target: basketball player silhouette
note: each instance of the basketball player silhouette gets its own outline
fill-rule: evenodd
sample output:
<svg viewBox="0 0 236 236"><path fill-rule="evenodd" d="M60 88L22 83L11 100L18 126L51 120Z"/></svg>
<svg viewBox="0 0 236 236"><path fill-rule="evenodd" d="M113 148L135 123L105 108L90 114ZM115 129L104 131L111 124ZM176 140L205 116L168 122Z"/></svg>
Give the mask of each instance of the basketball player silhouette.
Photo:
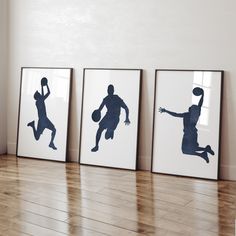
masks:
<svg viewBox="0 0 236 236"><path fill-rule="evenodd" d="M107 111L105 115L99 123L99 127L97 131L96 138L96 143L95 147L90 150L94 152L98 151L99 147L99 142L103 131L106 130L105 137L105 139L113 139L114 135L114 131L116 130L118 123L119 125L121 109L122 108L125 110L126 114L125 125L129 125L130 124L129 115L129 110L127 106L124 102L119 96L114 94L114 87L113 85L109 85L107 90L108 94L103 100L99 108L93 112L92 117L93 121L98 122L101 118L101 111L105 105L107 109Z"/></svg>
<svg viewBox="0 0 236 236"><path fill-rule="evenodd" d="M47 129L51 130L51 139L49 145L49 147L53 149L53 150L57 150L57 149L54 144L54 140L56 133L56 129L52 122L51 122L47 116L46 110L45 101L48 97L50 94L50 90L48 84L47 78L45 78L45 77L41 79L41 95L37 90L34 95L34 100L35 98L36 102L35 104L38 112L38 119L37 130L35 127L35 121L31 121L26 125L32 128L35 139L38 141L44 130ZM44 96L44 87L48 88L47 89L47 92Z"/></svg>
<svg viewBox="0 0 236 236"><path fill-rule="evenodd" d="M160 107L159 110L160 113L166 113L172 116L176 117L183 118L183 124L184 128L183 131L184 133L182 141L182 152L185 154L198 156L202 158L208 163L209 163L208 153L209 154L214 155L214 151L212 150L210 144L205 147L200 147L197 140L198 140L198 131L196 127L198 121L201 113L201 108L203 103L204 95L204 91L202 88L196 87L193 90L193 94L196 96L201 96L198 105L193 105L189 107L188 112L182 113L177 113L170 111L169 111L164 108Z"/></svg>

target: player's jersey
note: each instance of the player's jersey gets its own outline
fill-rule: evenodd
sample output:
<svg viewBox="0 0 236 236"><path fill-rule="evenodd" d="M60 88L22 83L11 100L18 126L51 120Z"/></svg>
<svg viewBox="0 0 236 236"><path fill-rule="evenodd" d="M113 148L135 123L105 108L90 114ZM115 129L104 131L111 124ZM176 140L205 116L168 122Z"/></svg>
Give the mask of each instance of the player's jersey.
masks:
<svg viewBox="0 0 236 236"><path fill-rule="evenodd" d="M44 99L40 99L36 101L36 105L38 113L39 120L40 119L46 117L47 117L45 104Z"/></svg>
<svg viewBox="0 0 236 236"><path fill-rule="evenodd" d="M118 95L108 95L108 96L104 98L103 102L104 102L107 109L106 116L111 117L116 117L118 118L120 116L121 108L124 102L123 101Z"/></svg>

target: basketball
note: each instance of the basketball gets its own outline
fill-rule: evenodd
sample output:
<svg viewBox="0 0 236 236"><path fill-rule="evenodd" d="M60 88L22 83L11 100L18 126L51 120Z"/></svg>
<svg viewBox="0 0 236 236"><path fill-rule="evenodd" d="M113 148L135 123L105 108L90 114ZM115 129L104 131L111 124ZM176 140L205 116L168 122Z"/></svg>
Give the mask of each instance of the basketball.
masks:
<svg viewBox="0 0 236 236"><path fill-rule="evenodd" d="M48 82L47 78L45 77L44 76L41 80L41 84L42 86L46 86Z"/></svg>
<svg viewBox="0 0 236 236"><path fill-rule="evenodd" d="M92 119L94 122L98 122L101 118L101 114L100 110L94 110L92 114Z"/></svg>
<svg viewBox="0 0 236 236"><path fill-rule="evenodd" d="M199 96L203 94L203 89L199 87L195 87L192 92L194 92L192 93L196 96Z"/></svg>

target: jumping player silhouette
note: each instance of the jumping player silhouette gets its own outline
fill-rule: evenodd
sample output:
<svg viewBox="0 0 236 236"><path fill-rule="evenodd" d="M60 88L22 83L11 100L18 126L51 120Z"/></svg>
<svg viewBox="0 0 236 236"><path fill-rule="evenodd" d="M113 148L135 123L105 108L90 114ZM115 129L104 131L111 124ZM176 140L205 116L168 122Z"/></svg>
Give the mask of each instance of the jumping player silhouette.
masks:
<svg viewBox="0 0 236 236"><path fill-rule="evenodd" d="M45 77L41 79L41 94L37 91L35 92L34 97L34 98L36 101L35 105L36 105L38 113L38 119L37 130L35 127L35 121L31 121L26 125L32 128L35 139L38 141L41 135L45 129L47 129L51 130L51 139L49 145L49 147L55 150L57 150L53 142L56 134L56 129L52 122L51 122L47 116L46 110L45 101L48 97L50 94L50 90L48 84L47 78L45 78ZM47 89L47 92L44 96L44 87L48 88Z"/></svg>
<svg viewBox="0 0 236 236"><path fill-rule="evenodd" d="M103 100L99 108L93 112L92 117L92 119L96 122L100 121L101 115L101 111L105 105L107 109L107 111L105 115L99 123L99 127L97 131L96 138L96 143L95 147L90 150L94 152L98 151L99 147L99 142L103 131L106 130L105 137L105 139L113 139L114 135L114 132L120 120L121 107L125 110L126 114L125 125L129 125L130 124L129 115L129 110L127 106L124 102L119 96L114 94L114 87L113 85L109 85L107 90L108 94Z"/></svg>
<svg viewBox="0 0 236 236"><path fill-rule="evenodd" d="M196 127L198 121L201 113L201 108L203 103L204 95L204 91L202 88L196 87L193 90L193 94L196 96L201 96L198 105L193 105L189 108L188 112L182 113L177 113L170 111L169 111L164 108L160 107L159 110L160 113L166 113L172 116L176 117L183 118L183 124L184 128L183 131L184 133L182 141L182 152L185 154L198 156L202 158L208 163L209 163L208 153L212 155L214 155L214 151L212 150L210 144L205 147L200 147L197 141L198 139L198 135L197 133L198 131Z"/></svg>

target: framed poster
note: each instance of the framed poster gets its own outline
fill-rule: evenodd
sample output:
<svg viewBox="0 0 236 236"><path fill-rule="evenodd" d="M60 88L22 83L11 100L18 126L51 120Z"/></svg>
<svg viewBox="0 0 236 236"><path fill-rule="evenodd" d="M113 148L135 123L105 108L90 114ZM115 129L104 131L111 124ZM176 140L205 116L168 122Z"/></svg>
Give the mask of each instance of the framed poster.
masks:
<svg viewBox="0 0 236 236"><path fill-rule="evenodd" d="M70 97L70 92L72 73L72 68L30 68L26 67L21 69L21 81L19 106L18 123L17 146L17 156L60 161L65 161L66 159L67 144L68 124Z"/></svg>
<svg viewBox="0 0 236 236"><path fill-rule="evenodd" d="M142 70L136 69L84 69L83 103L81 122L80 164L86 164L100 166L136 170L137 149L138 137L139 114L141 75Z"/></svg>
<svg viewBox="0 0 236 236"><path fill-rule="evenodd" d="M153 142L152 165L152 172L171 174L185 176L213 179L218 179L220 132L221 100L223 71L178 70L156 70L155 96L154 115Z"/></svg>

